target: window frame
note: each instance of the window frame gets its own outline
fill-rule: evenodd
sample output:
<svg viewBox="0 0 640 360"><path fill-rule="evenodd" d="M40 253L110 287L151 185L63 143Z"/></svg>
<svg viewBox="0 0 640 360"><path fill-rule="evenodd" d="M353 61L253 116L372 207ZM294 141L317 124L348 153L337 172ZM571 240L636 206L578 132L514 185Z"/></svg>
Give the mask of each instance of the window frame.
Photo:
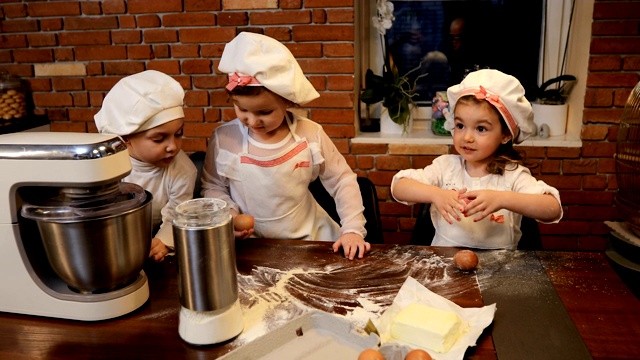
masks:
<svg viewBox="0 0 640 360"><path fill-rule="evenodd" d="M576 76L577 82L567 102L569 106L567 118L567 129L564 135L545 138L533 137L520 144L524 146L544 147L548 146L561 147L582 147L582 142L580 136L582 125L582 116L584 108L584 98L586 91L586 81L588 70L589 48L593 18L594 0L581 0L575 2L574 15L568 45L566 67L566 73ZM372 33L371 20L372 15L371 11L375 11L375 0L354 1L355 43L355 81L354 96L356 136L351 141L355 143L422 144L452 144L452 138L433 135L429 129L428 121L414 120L414 130L408 134L396 135L380 133L366 133L360 131L360 120L366 116L366 105L360 101L360 94L363 88L364 75L371 63L370 57Z"/></svg>

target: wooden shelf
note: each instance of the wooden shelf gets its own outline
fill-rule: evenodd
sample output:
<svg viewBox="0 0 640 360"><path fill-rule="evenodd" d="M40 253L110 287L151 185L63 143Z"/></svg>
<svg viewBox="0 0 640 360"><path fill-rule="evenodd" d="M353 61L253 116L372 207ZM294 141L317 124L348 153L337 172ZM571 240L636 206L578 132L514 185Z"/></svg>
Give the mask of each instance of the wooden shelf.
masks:
<svg viewBox="0 0 640 360"><path fill-rule="evenodd" d="M18 119L6 120L0 120L0 134L6 134L24 131L36 128L41 126L51 124L47 116L39 115L41 116L33 115Z"/></svg>

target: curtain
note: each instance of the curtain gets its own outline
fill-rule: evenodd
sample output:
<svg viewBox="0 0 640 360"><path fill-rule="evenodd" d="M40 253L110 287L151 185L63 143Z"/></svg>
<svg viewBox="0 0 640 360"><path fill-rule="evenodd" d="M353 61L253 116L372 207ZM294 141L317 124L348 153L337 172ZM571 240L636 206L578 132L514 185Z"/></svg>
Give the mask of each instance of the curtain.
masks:
<svg viewBox="0 0 640 360"><path fill-rule="evenodd" d="M571 26L575 0L546 0L544 6L545 16L543 17L542 46L542 50L540 53L540 66L538 74L538 81L540 85L546 81L564 74L566 66L566 55Z"/></svg>

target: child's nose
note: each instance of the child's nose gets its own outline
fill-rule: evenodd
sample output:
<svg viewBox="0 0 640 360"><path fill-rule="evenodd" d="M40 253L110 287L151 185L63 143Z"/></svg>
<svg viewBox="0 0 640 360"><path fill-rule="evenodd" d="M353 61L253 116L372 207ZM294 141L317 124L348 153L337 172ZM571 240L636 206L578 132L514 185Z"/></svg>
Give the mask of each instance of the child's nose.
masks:
<svg viewBox="0 0 640 360"><path fill-rule="evenodd" d="M176 137L172 137L172 139L168 141L166 151L169 152L174 152L178 150L180 145L179 146L179 141Z"/></svg>
<svg viewBox="0 0 640 360"><path fill-rule="evenodd" d="M248 114L246 117L246 121L248 126L253 126L257 124L259 120L258 116L257 116L253 114Z"/></svg>

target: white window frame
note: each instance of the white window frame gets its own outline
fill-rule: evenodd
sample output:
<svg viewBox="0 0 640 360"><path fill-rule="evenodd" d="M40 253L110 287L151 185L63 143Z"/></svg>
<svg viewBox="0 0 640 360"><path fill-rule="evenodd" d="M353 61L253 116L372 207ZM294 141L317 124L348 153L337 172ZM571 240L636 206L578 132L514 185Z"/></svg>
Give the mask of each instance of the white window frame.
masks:
<svg viewBox="0 0 640 360"><path fill-rule="evenodd" d="M580 137L581 131L588 70L589 52L593 14L594 0L576 0L573 11L573 19L569 36L566 64L564 73L555 65L548 65L561 63L558 57L562 55L557 44L551 45L551 39L545 39L547 59L540 58L540 67L545 62L545 73L541 72L539 77L547 80L556 76L561 73L575 75L578 80L568 100L569 106L567 120L567 129L564 135L545 138L533 137L525 141L520 145L539 147L582 147L582 142ZM359 128L360 118L366 116L364 104L359 101L364 74L371 65L370 53L380 54L379 48L375 48L377 42L379 47L379 37L371 33L371 10L375 11L375 0L354 1L356 37L355 46L356 77L355 96L356 101L355 122L357 133L356 137L352 139L352 143L425 144L452 144L451 138L433 135L429 129L428 121L414 121L414 130L409 134L397 135L361 132ZM567 29L562 24L567 24L568 6L573 0L548 0L547 8L556 7L553 11L558 12L558 5L565 15L559 19L546 18L547 34L556 35L566 33ZM562 42L562 35L555 36L555 41ZM553 47L555 51L548 51Z"/></svg>

